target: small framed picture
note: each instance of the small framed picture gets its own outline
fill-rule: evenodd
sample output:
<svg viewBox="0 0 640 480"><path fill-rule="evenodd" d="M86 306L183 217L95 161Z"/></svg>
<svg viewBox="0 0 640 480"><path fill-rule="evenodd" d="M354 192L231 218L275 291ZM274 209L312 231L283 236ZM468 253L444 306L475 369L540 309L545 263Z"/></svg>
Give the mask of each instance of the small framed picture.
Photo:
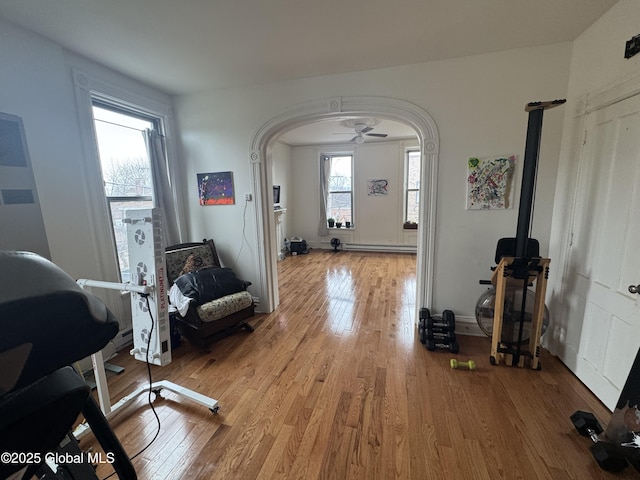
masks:
<svg viewBox="0 0 640 480"><path fill-rule="evenodd" d="M231 205L235 204L234 188L233 181L233 172L227 172L203 173L197 174L199 202L201 206L212 205Z"/></svg>

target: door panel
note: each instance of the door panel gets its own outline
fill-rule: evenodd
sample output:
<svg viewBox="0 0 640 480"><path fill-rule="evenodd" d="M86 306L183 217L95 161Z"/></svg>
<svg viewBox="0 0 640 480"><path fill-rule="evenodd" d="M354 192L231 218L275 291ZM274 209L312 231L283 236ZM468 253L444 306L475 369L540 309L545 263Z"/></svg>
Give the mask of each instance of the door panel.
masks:
<svg viewBox="0 0 640 480"><path fill-rule="evenodd" d="M612 411L640 345L640 296L628 293L628 286L640 284L640 255L636 246L640 239L640 218L637 207L640 178L640 95L590 113L587 119L586 144L582 154L574 220L572 226L573 239L565 279L565 291L568 296L567 304L572 306L568 313L570 326L567 330L567 345L578 345L575 358L566 360L568 365L575 364L575 373ZM564 355L572 355L571 349L567 348Z"/></svg>
<svg viewBox="0 0 640 480"><path fill-rule="evenodd" d="M608 339L600 332L604 331L608 331L608 317L607 312L596 305L586 301L586 307L583 327L585 333L579 349L583 360L591 369L598 370L604 361L605 352Z"/></svg>
<svg viewBox="0 0 640 480"><path fill-rule="evenodd" d="M619 366L628 364L628 356L631 351L637 352L638 344L636 337L634 339L634 326L628 323L619 317L614 316L611 323L611 330L607 347L608 359L603 368L603 375L607 379L620 391L623 387L628 374L628 368L624 370Z"/></svg>

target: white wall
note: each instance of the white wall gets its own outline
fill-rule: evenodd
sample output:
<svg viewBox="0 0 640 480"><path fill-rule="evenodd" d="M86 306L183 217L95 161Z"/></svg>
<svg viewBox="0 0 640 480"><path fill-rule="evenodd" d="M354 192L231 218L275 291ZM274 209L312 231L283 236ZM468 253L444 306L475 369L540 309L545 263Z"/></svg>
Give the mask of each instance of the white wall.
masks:
<svg viewBox="0 0 640 480"><path fill-rule="evenodd" d="M96 160L84 157L71 68L79 68L126 92L133 92L169 105L170 98L99 65L70 53L48 40L0 19L0 107L0 111L22 117L39 197L52 261L76 278L84 277L93 278L98 277L96 242L87 226L92 218L85 185L85 163ZM0 234L8 227L3 224ZM20 224L12 228L24 228Z"/></svg>
<svg viewBox="0 0 640 480"><path fill-rule="evenodd" d="M275 229L274 250L273 254L277 257L278 261L284 259L286 252L286 242L293 235L290 233L291 217L291 207L294 202L291 192L292 186L291 149L289 145L277 141L271 148L272 167L271 172L271 184L280 186L280 196L279 209L274 212L275 222ZM270 185L266 188L270 192L271 187Z"/></svg>
<svg viewBox="0 0 640 480"><path fill-rule="evenodd" d="M66 62L64 51L54 44L0 20L0 98L0 110L22 117L39 197L52 260L72 275L77 277L95 274L91 261L96 255L94 243L87 233L88 212L83 192L82 157L70 70ZM25 228L21 225L2 225L2 232L7 228Z"/></svg>
<svg viewBox="0 0 640 480"><path fill-rule="evenodd" d="M640 63L639 54L629 60L624 58L625 42L640 33L640 26L638 22L640 15L640 4L635 0L621 0L574 41L569 83L569 94L571 98L576 98L582 94L603 88L615 81L632 74L637 74Z"/></svg>
<svg viewBox="0 0 640 480"><path fill-rule="evenodd" d="M515 196L518 200L527 115L523 111L525 102L568 97L568 105L545 113L533 234L541 241L543 255L549 252L553 262L549 294L559 309L564 308L557 283L563 260L569 206L575 180L575 169L582 128L574 113L586 95L639 72L640 55L628 60L623 59L624 42L639 33L640 17L637 0L621 0L574 42L372 71L326 76L184 96L176 100L183 147L178 161L184 172L179 191L186 205L190 241L213 236L229 265L240 252L239 274L256 282L256 233L251 221L253 204L248 204L246 231L243 239L243 193L251 193L249 151L252 136L267 120L310 99L355 95L387 96L413 102L431 113L439 128L440 150L434 304L434 311L451 308L459 315L472 317L474 304L482 290L476 280L488 277L497 238L514 235L518 210L469 212L464 209L466 160L469 156L514 153L519 155ZM50 41L0 19L0 111L20 116L23 120L52 260L75 277L96 277L99 273L95 260L99 253L87 226L92 217L85 188L85 159L75 101L71 69L76 66L112 84L168 105L170 97L68 52ZM225 207L199 207L195 177L197 172L233 170L238 203ZM291 176L297 179L283 194L307 195L298 182L293 163ZM307 234L306 218L300 221L293 216L302 233L288 229L287 234ZM2 224L0 239L7 228L20 229L26 227L12 220L12 225ZM285 172L274 169L274 178Z"/></svg>
<svg viewBox="0 0 640 480"><path fill-rule="evenodd" d="M48 40L0 19L0 111L22 117L51 259L72 277L117 281L117 261L114 253L104 250L105 236L96 234L96 221L95 208L106 208L105 204L97 205L95 199L100 196L95 190L100 189L101 181L91 176L91 162L97 162L97 158L88 153L83 144L87 134L92 142L92 130L85 121L80 121L72 69L78 69L115 93L143 99L170 107L170 98L166 95L132 80L86 59L70 53ZM1 216L0 245L5 248L38 251L29 237L34 231L28 217L18 219ZM123 330L128 330L130 323L129 299L116 292L96 289L95 294L101 297L118 318ZM15 230L25 231L24 241L15 241L21 237L9 233ZM118 345L128 339L119 337L114 341ZM106 257L111 261L110 266L100 259Z"/></svg>
<svg viewBox="0 0 640 480"><path fill-rule="evenodd" d="M404 169L405 149L409 147L417 147L417 142L395 141L397 142L372 142L357 146L353 144L292 147L292 172L295 179L293 192L294 196L293 207L291 211L291 227L295 234L304 238L313 248L332 248L329 243L332 237L338 237L344 245L377 246L383 249L399 246L414 246L411 250L415 251L416 239L415 230L408 233L403 231ZM329 236L319 237L318 230L320 203L320 155L337 153L354 154L354 176L353 193L354 197L353 228L348 230L344 228L330 230ZM366 181L370 179L385 179L389 181L388 196L368 196Z"/></svg>
<svg viewBox="0 0 640 480"><path fill-rule="evenodd" d="M520 177L527 122L524 106L528 101L564 98L567 90L571 44L565 43L553 45L429 63L347 74L318 77L258 86L234 88L176 98L175 109L182 134L185 183L191 237L213 236L220 248L221 255L233 261L242 241L241 205L225 207L200 207L197 203L195 177L197 172L233 170L237 193L251 192L250 146L253 136L261 126L274 116L312 99L357 95L393 97L414 103L430 113L437 124L440 136L440 149L434 301L433 310L453 309L457 315L473 317L475 302L484 289L477 280L489 277L497 238L516 235L517 208L504 211L465 211L466 160L471 156L513 153L521 157L517 169L515 198L519 199ZM560 108L545 115L533 233L540 240L543 252L547 254L563 113ZM242 276L252 281L258 278L254 225L247 224L245 234L251 244L244 248L236 267Z"/></svg>
<svg viewBox="0 0 640 480"><path fill-rule="evenodd" d="M278 141L272 148L272 185L280 185L281 191L280 203L282 208L287 209L286 213L282 218L282 226L283 238L290 238L293 234L291 228L291 212L296 208L296 200L292 195L293 179L292 164L292 150L290 146Z"/></svg>
<svg viewBox="0 0 640 480"><path fill-rule="evenodd" d="M252 193L249 156L251 138L268 119L311 99L356 95L386 96L409 101L427 110L435 118L440 134L440 151L434 303L434 311L451 308L458 314L472 316L475 301L483 289L476 281L487 276L497 238L515 233L517 209L498 212L469 212L464 209L466 160L469 156L509 153L523 154L526 125L525 102L558 98L566 95L570 43L451 60L348 74L317 77L265 85L229 89L181 97L175 100L183 145L179 159L184 175L179 187L186 205L190 241L212 236L217 242L223 262L236 265L239 274L257 283L256 236L251 202L243 222L244 193ZM84 186L84 157L71 72L72 66L87 69L110 82L163 103L171 100L163 94L83 59L71 55L54 43L2 21L0 49L1 110L23 117L52 259L74 277L94 277L99 273L94 260L98 255L95 241L86 227L91 218ZM548 244L561 125L560 115L550 113L545 119L534 232L545 250ZM233 170L237 199L235 206L199 207L195 173ZM518 199L520 163L518 170L516 195Z"/></svg>
<svg viewBox="0 0 640 480"><path fill-rule="evenodd" d="M552 352L561 348L563 332L573 327L565 322L566 316L561 313L570 308L562 294L562 278L564 263L566 259L570 232L572 203L578 171L580 149L583 141L584 123L585 118L582 114L585 104L590 97L625 82L635 83L640 92L640 54L628 59L624 58L625 41L640 33L640 9L637 0L621 0L574 41L571 62L567 107L564 113L564 125L553 215L550 251L552 261L551 278L548 291L548 304L551 310L559 313L554 318L552 333L548 338Z"/></svg>

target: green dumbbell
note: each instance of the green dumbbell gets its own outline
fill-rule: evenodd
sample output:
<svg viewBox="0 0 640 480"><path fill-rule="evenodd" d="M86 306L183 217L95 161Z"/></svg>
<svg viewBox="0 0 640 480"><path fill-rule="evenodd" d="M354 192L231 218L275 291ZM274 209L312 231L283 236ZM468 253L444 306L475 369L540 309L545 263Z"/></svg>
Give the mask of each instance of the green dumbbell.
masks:
<svg viewBox="0 0 640 480"><path fill-rule="evenodd" d="M476 365L474 361L472 360L467 361L469 362L459 361L455 360L457 359L451 359L450 361L450 365L452 369L463 368L467 368L470 370L474 370L476 369Z"/></svg>

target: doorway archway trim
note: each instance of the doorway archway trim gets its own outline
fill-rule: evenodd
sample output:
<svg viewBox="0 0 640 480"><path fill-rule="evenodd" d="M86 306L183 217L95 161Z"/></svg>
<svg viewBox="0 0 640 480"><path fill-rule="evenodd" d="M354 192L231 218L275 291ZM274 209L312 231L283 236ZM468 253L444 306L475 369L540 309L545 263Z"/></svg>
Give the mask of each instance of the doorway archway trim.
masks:
<svg viewBox="0 0 640 480"><path fill-rule="evenodd" d="M420 197L420 206L416 274L416 313L420 306L432 306L435 241L435 232L439 143L439 136L435 122L428 112L416 105L406 101L388 97L346 96L314 100L300 104L271 118L255 134L251 143L250 162L255 204L256 243L257 247L256 268L260 278L260 309L265 312L272 312L278 304L277 270L275 221L271 205L272 161L268 147L280 136L290 129L317 121L346 116L369 116L382 117L402 122L412 127L417 132L421 153L421 184L425 186Z"/></svg>

